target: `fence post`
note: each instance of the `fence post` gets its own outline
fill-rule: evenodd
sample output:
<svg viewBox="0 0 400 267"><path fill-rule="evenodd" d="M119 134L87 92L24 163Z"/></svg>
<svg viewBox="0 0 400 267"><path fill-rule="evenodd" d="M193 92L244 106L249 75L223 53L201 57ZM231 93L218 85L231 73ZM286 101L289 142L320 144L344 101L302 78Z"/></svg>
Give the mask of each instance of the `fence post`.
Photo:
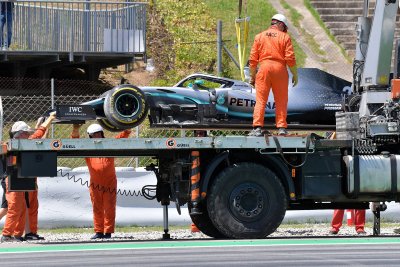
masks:
<svg viewBox="0 0 400 267"><path fill-rule="evenodd" d="M90 34L90 12L90 0L86 0L84 12L83 17L84 25L85 23L84 30L84 50L85 52L89 52Z"/></svg>
<svg viewBox="0 0 400 267"><path fill-rule="evenodd" d="M55 93L54 78L51 78L51 109L54 110L55 106ZM54 126L52 123L51 128L51 137L54 138Z"/></svg>
<svg viewBox="0 0 400 267"><path fill-rule="evenodd" d="M222 34L222 21L220 20L218 20L217 25L217 76L220 76L222 72Z"/></svg>
<svg viewBox="0 0 400 267"><path fill-rule="evenodd" d="M71 5L70 15L70 22L72 26L70 28L70 40L69 55L69 61L72 62L74 61L74 30L75 24L74 26L75 21L73 16L72 7Z"/></svg>

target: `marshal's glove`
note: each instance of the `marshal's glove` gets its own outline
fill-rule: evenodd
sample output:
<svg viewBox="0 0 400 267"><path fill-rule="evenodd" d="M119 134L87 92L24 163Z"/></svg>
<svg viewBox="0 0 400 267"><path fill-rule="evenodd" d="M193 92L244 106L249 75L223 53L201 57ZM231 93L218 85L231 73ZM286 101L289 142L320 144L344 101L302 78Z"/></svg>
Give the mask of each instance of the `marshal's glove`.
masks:
<svg viewBox="0 0 400 267"><path fill-rule="evenodd" d="M255 78L251 77L249 81L249 84L254 87L255 87Z"/></svg>
<svg viewBox="0 0 400 267"><path fill-rule="evenodd" d="M298 75L297 66L295 65L291 67L289 67L292 74L292 86L295 87L297 85L298 81Z"/></svg>
<svg viewBox="0 0 400 267"><path fill-rule="evenodd" d="M253 86L254 87L255 87L255 83L256 73L257 72L256 68L249 68L250 73L250 77L249 84Z"/></svg>

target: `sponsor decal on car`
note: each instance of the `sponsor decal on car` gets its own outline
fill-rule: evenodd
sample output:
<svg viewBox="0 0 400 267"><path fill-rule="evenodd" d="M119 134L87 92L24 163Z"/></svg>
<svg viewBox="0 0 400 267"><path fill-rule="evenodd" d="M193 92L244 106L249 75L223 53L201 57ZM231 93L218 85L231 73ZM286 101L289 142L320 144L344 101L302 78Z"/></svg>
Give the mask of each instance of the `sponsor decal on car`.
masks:
<svg viewBox="0 0 400 267"><path fill-rule="evenodd" d="M220 105L223 105L225 102L225 94L220 94L222 95L219 95L217 99L217 103Z"/></svg>
<svg viewBox="0 0 400 267"><path fill-rule="evenodd" d="M340 110L342 109L342 105L340 104L327 103L325 104L324 105L324 110Z"/></svg>
<svg viewBox="0 0 400 267"><path fill-rule="evenodd" d="M230 98L229 105L231 105L243 107L254 107L256 103L256 101L251 99L239 98L232 98L234 97Z"/></svg>

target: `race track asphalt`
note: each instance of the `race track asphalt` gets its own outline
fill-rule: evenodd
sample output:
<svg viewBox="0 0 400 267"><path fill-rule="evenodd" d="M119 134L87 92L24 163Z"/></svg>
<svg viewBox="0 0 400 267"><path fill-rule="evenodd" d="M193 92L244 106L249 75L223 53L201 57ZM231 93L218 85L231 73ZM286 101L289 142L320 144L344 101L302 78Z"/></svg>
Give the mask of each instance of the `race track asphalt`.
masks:
<svg viewBox="0 0 400 267"><path fill-rule="evenodd" d="M132 242L104 242L69 244L30 244L22 246L16 244L0 248L0 255L2 259L0 266L129 266L281 266L285 265L292 266L399 266L400 258L400 239L396 237L363 237L359 238L295 238L252 240L216 240L210 239L206 240L184 241L180 240L147 242L140 241Z"/></svg>

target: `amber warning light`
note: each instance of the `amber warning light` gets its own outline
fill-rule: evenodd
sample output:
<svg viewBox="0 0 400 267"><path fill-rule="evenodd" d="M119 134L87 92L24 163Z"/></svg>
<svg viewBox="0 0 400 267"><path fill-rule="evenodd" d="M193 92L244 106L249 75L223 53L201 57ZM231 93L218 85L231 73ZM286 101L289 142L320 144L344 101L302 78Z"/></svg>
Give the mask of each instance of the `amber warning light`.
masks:
<svg viewBox="0 0 400 267"><path fill-rule="evenodd" d="M399 99L400 97L400 79L392 79L391 84L391 98L394 99Z"/></svg>

